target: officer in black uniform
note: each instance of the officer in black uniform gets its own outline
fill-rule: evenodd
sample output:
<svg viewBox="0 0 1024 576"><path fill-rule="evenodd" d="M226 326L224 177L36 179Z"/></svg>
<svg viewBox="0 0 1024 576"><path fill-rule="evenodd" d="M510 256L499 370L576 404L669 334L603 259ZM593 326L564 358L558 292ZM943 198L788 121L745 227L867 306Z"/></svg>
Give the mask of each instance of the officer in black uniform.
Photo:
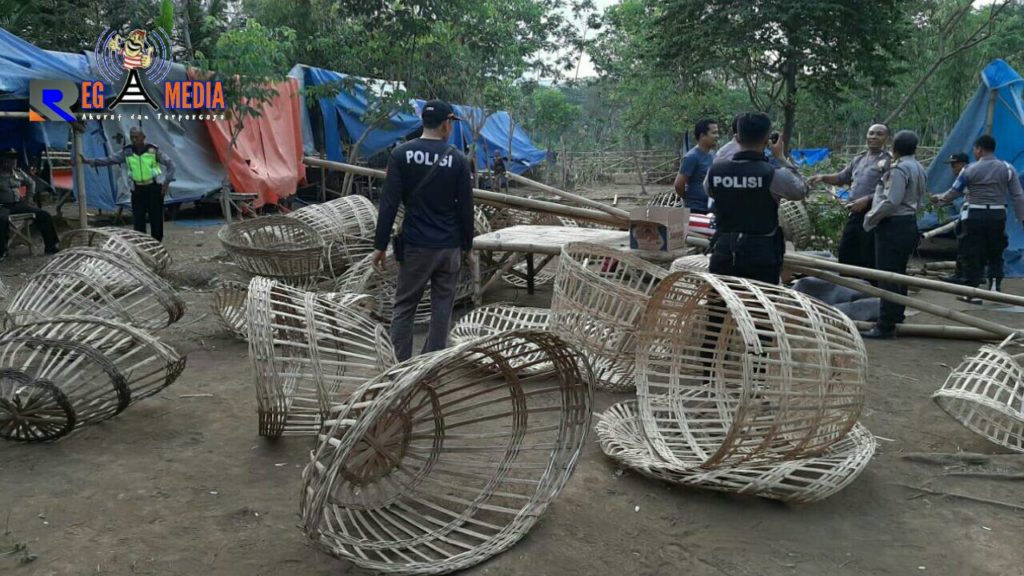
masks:
<svg viewBox="0 0 1024 576"><path fill-rule="evenodd" d="M771 122L767 115L759 112L742 113L737 120L737 139L740 149L731 159L715 161L708 173L709 194L714 200L716 219L716 231L712 239L711 273L743 277L778 285L785 248L785 243L778 216L779 199L802 200L808 195L808 186L795 167L785 156L785 143L781 138L771 145L772 155L780 162L780 167L774 168L765 157L764 150L770 145Z"/></svg>

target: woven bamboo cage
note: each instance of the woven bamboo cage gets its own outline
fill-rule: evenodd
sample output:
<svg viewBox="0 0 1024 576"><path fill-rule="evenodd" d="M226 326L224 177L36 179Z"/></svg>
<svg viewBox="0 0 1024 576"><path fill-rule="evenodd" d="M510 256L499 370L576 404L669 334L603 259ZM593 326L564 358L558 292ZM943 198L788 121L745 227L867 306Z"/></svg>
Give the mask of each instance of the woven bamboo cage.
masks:
<svg viewBox="0 0 1024 576"><path fill-rule="evenodd" d="M943 385L932 397L941 408L968 429L1003 447L1019 452L1024 452L1024 361L1024 351L1019 348L1021 341L1019 336L1011 336L997 346L985 345L974 355L967 358L952 372Z"/></svg>
<svg viewBox="0 0 1024 576"><path fill-rule="evenodd" d="M135 260L95 248L73 248L56 254L41 271L33 275L8 302L6 316L9 323L16 325L64 315L81 315L112 319L147 330L161 329L179 320L185 312L185 304L176 294L172 286Z"/></svg>
<svg viewBox="0 0 1024 576"><path fill-rule="evenodd" d="M332 297L299 290L269 279L258 277L250 282L246 306L247 330L251 360L255 370L259 420L259 434L273 439L282 435L316 434L330 406L345 400L350 392L396 363L389 338L382 325L369 318L362 309L341 304Z"/></svg>
<svg viewBox="0 0 1024 576"><path fill-rule="evenodd" d="M652 196L648 202L647 207L676 207L679 202L679 196L673 191L666 191Z"/></svg>
<svg viewBox="0 0 1024 576"><path fill-rule="evenodd" d="M291 212L288 216L302 221L314 228L325 242L325 254L324 267L329 276L337 277L347 268L373 251L373 240L378 211L365 196L351 195L321 204L310 205Z"/></svg>
<svg viewBox="0 0 1024 576"><path fill-rule="evenodd" d="M246 300L248 292L248 285L240 282L224 281L217 285L213 292L213 300L212 307L214 312L220 319L223 325L234 335L242 339L247 339L246 314Z"/></svg>
<svg viewBox="0 0 1024 576"><path fill-rule="evenodd" d="M650 299L637 335L637 394L644 431L654 450L668 463L688 468L760 463L818 455L845 436L858 420L864 401L868 357L855 323L833 307L790 289L739 278L684 271L666 277Z"/></svg>
<svg viewBox="0 0 1024 576"><path fill-rule="evenodd" d="M92 247L112 251L119 254L124 254L126 246L147 268L160 275L168 268L172 261L170 254L162 244L147 234L133 230L115 227L98 227L72 230L63 236L61 241L63 248L84 247Z"/></svg>
<svg viewBox="0 0 1024 576"><path fill-rule="evenodd" d="M7 286L0 279L0 298L6 299L6 298L10 296L10 292Z"/></svg>
<svg viewBox="0 0 1024 576"><path fill-rule="evenodd" d="M484 209L479 206L474 206L474 236L477 236L489 233L492 231L491 225L488 217Z"/></svg>
<svg viewBox="0 0 1024 576"><path fill-rule="evenodd" d="M175 381L184 369L186 360L169 347L144 331L130 326L98 318L78 316L56 318L17 327L0 335L0 365L27 375L35 382L25 388L3 386L3 397L0 401L0 436L11 440L32 441L54 440L79 427L111 418L129 406L164 389Z"/></svg>
<svg viewBox="0 0 1024 576"><path fill-rule="evenodd" d="M598 245L585 243L571 243L564 247L561 254L551 306L551 330L582 349L593 367L598 386L614 391L629 391L634 389L636 372L635 368L636 344L634 335L650 295L667 272L662 268L622 251Z"/></svg>
<svg viewBox="0 0 1024 576"><path fill-rule="evenodd" d="M804 201L795 201L781 200L779 208L779 224L783 231L786 239L794 244L795 249L803 249L809 246L813 233L813 229Z"/></svg>
<svg viewBox="0 0 1024 576"><path fill-rule="evenodd" d="M499 333L511 330L523 330L548 331L551 313L549 308L523 307L498 303L479 307L462 317L452 328L450 334L450 341L452 345L473 341ZM521 366L538 372L550 370L550 364L538 363L535 357L516 355L517 360L509 365L518 371ZM524 343L524 347L533 347L527 343Z"/></svg>
<svg viewBox="0 0 1024 576"><path fill-rule="evenodd" d="M305 470L301 509L305 533L330 553L369 570L397 574L443 574L470 567L508 549L529 531L570 477L578 460L590 425L593 390L588 366L573 348L558 337L547 332L509 331L412 359L365 384L325 422L310 464ZM549 373L526 378L507 369L515 356L534 356L553 367Z"/></svg>
<svg viewBox="0 0 1024 576"><path fill-rule="evenodd" d="M669 272L674 272L686 270L695 271L708 271L710 266L710 256L702 254L694 254L678 258L672 262L669 268Z"/></svg>
<svg viewBox="0 0 1024 576"><path fill-rule="evenodd" d="M286 216L272 215L232 223L221 228L218 236L224 248L241 269L254 275L272 278L300 287L308 287L318 281L323 269L325 242L316 229L299 219Z"/></svg>
<svg viewBox="0 0 1024 576"><path fill-rule="evenodd" d="M528 213L528 224L533 225L579 227L579 223L573 219L549 214L542 214ZM534 286L542 286L551 282L556 277L558 266L558 257L556 256L542 269L534 274ZM526 278L508 272L501 277L508 284L521 289L527 288L528 284ZM522 275L528 274L528 265L524 260L514 265L514 269Z"/></svg>
<svg viewBox="0 0 1024 576"><path fill-rule="evenodd" d="M595 429L603 452L616 462L649 477L697 488L751 495L793 503L808 503L822 500L837 493L855 480L869 463L876 449L875 437L862 425L857 423L849 433L818 456L759 464L743 464L712 469L675 467L667 464L652 451L645 438L636 400L630 400L615 405L598 417Z"/></svg>

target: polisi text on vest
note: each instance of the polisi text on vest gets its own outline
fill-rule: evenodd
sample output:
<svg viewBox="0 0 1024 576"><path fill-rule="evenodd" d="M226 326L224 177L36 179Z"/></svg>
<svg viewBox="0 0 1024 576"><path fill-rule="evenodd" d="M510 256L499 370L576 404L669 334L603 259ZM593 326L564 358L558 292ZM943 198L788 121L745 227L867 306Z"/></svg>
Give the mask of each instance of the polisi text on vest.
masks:
<svg viewBox="0 0 1024 576"><path fill-rule="evenodd" d="M763 187L763 178L758 176L748 176L744 177L736 176L714 176L712 180L712 185L718 187L738 189L754 189Z"/></svg>
<svg viewBox="0 0 1024 576"><path fill-rule="evenodd" d="M438 162L442 154L433 153L429 153L419 150L409 150L405 152L407 164L413 164L431 166ZM440 162L440 167L451 167L453 158L449 155Z"/></svg>

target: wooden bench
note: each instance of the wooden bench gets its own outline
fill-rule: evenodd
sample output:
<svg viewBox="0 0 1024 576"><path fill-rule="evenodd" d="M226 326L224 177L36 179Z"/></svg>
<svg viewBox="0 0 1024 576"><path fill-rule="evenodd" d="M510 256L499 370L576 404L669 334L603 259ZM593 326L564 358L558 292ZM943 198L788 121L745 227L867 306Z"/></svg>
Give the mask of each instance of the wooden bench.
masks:
<svg viewBox="0 0 1024 576"><path fill-rule="evenodd" d="M34 214L28 213L26 214L13 214L9 215L9 231L8 254L14 246L21 244L26 246L30 255L34 255L33 243L31 233L31 227L34 222Z"/></svg>
<svg viewBox="0 0 1024 576"><path fill-rule="evenodd" d="M240 220L247 218L253 218L258 215L257 210L255 205L259 195L252 193L236 193L232 192L226 187L221 189L221 205L223 216L229 224L232 220L232 213L237 212Z"/></svg>

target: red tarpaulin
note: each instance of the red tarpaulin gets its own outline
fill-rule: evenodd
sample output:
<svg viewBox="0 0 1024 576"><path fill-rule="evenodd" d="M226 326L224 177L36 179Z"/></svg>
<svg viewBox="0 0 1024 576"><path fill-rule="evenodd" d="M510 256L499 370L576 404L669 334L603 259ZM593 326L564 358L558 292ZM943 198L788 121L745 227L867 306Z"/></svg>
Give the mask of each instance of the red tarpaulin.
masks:
<svg viewBox="0 0 1024 576"><path fill-rule="evenodd" d="M257 207L266 204L276 204L279 199L293 195L298 185L304 181L303 150L299 107L302 103L297 81L291 79L274 85L279 95L262 105L260 118L246 117L243 122L244 127L237 137L234 148L230 145L232 121L228 119L221 121L205 121L218 156L227 169L233 189L239 193L258 193Z"/></svg>

